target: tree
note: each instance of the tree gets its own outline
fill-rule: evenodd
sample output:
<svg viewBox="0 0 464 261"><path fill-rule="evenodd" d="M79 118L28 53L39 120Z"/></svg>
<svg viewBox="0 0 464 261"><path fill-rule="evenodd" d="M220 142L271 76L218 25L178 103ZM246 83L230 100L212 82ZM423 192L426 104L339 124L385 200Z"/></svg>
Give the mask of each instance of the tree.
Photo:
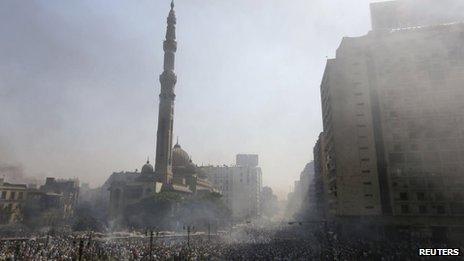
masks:
<svg viewBox="0 0 464 261"><path fill-rule="evenodd" d="M104 230L104 225L103 221L99 220L97 215L96 213L89 204L80 204L82 205L78 206L75 212L75 215L73 219L72 229L75 231L86 231L90 230L93 231L100 232Z"/></svg>
<svg viewBox="0 0 464 261"><path fill-rule="evenodd" d="M202 223L206 226L217 220L223 219L230 216L230 212L223 202L219 193L203 193L196 195L183 196L174 192L165 191L144 199L137 203L130 205L125 209L124 214L126 223L125 225L129 227L134 227L143 228L156 226L162 229L172 229L181 224L197 224L199 227Z"/></svg>

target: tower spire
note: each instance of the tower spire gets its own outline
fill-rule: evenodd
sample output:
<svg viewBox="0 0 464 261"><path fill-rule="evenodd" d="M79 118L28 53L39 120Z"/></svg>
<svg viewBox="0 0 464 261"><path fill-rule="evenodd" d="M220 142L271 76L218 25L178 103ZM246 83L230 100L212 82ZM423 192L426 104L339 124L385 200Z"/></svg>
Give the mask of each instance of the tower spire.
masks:
<svg viewBox="0 0 464 261"><path fill-rule="evenodd" d="M164 57L164 70L159 78L161 86L159 109L158 124L156 148L155 171L161 178L162 183L169 185L172 179L172 150L173 128L175 89L175 85L177 81L177 77L174 72L175 64L175 52L177 51L176 32L176 17L174 9L174 1L172 1L167 21L166 39L163 43Z"/></svg>

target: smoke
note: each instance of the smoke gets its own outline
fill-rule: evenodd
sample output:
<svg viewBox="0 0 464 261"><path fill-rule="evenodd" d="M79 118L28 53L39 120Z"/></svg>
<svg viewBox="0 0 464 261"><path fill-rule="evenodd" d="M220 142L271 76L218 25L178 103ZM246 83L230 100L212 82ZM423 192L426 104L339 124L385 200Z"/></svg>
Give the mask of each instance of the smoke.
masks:
<svg viewBox="0 0 464 261"><path fill-rule="evenodd" d="M22 165L15 163L13 153L11 149L5 143L0 140L0 178L4 178L4 181L9 183L24 184L38 184L39 180L39 176L31 177L26 174Z"/></svg>

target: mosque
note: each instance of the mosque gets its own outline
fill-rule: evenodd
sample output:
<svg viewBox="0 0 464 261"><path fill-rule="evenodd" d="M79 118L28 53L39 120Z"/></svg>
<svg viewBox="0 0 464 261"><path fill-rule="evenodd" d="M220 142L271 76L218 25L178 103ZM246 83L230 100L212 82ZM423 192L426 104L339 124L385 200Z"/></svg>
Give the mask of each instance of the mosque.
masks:
<svg viewBox="0 0 464 261"><path fill-rule="evenodd" d="M166 39L163 44L164 54L164 72L159 76L161 87L157 136L155 168L150 164L149 160L142 166L141 171L113 173L105 184L107 185L110 192L110 215L113 219L122 214L126 206L136 203L143 199L163 191L169 191L186 195L194 195L200 193L207 193L215 191L213 185L206 179L206 175L202 174L199 169L192 161L188 153L182 149L178 142L172 147L174 114L175 86L177 81L177 77L174 71L175 53L177 49L176 35L175 31L176 19L174 8L174 2L171 2L171 8L167 21L167 26Z"/></svg>

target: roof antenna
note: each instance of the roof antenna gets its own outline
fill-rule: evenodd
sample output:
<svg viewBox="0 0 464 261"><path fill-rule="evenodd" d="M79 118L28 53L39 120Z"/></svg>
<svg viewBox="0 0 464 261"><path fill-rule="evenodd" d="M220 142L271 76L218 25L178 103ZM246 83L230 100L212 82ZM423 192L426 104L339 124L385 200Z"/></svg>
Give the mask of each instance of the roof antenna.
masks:
<svg viewBox="0 0 464 261"><path fill-rule="evenodd" d="M147 164L149 164L149 156L147 156Z"/></svg>
<svg viewBox="0 0 464 261"><path fill-rule="evenodd" d="M172 0L171 3L171 10L174 9L174 0Z"/></svg>

